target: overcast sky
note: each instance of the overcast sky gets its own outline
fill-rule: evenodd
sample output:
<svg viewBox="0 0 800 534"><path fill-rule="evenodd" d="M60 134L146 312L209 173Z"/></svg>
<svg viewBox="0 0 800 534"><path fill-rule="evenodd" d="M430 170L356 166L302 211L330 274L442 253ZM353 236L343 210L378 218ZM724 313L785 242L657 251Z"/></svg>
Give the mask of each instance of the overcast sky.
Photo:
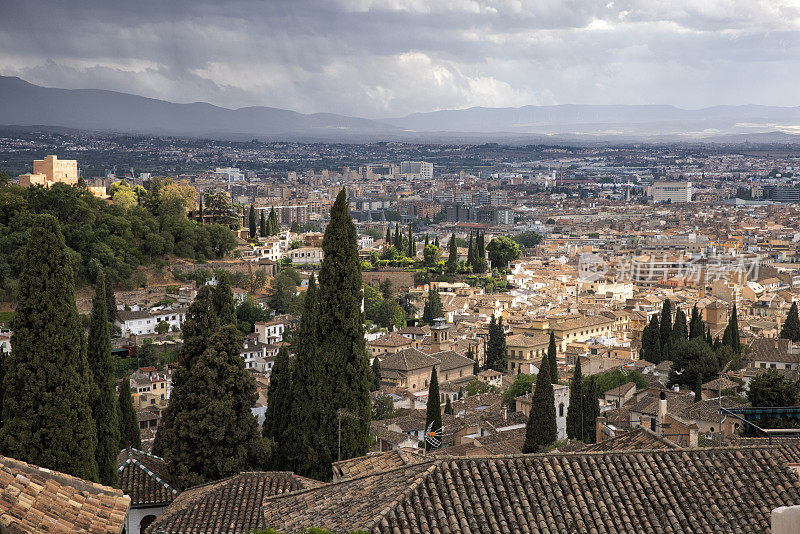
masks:
<svg viewBox="0 0 800 534"><path fill-rule="evenodd" d="M493 107L573 103L612 104L670 104L690 108L721 104L800 105L800 0L496 0L352 0L304 1L172 0L80 1L0 0L0 73L51 87L110 89L180 102L204 101L228 107L266 105L306 112L322 111L370 117L399 116L414 112L481 106Z"/></svg>

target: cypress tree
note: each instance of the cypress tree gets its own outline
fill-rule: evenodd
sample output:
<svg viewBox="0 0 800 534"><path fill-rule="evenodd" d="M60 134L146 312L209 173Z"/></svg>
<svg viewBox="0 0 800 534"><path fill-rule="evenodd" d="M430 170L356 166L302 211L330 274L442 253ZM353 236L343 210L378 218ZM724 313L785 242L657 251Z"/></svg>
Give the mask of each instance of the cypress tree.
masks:
<svg viewBox="0 0 800 534"><path fill-rule="evenodd" d="M498 317L497 334L499 338L499 351L495 360L495 365L494 369L500 372L505 372L507 364L507 345L502 316Z"/></svg>
<svg viewBox="0 0 800 534"><path fill-rule="evenodd" d="M472 350L471 346L467 349L466 357L473 360L473 375L477 376L479 374L480 370L478 359Z"/></svg>
<svg viewBox="0 0 800 534"><path fill-rule="evenodd" d="M373 381L372 391L377 391L380 389L381 379L381 372L380 361L377 357L373 359L372 367Z"/></svg>
<svg viewBox="0 0 800 534"><path fill-rule="evenodd" d="M660 322L660 339L662 351L667 345L672 335L672 324L671 303L669 299L663 300Z"/></svg>
<svg viewBox="0 0 800 534"><path fill-rule="evenodd" d="M292 386L290 427L294 435L285 438L279 443L277 454L283 456L286 468L300 475L326 481L330 476L330 467L332 460L332 450L337 444L329 441L330 437L320 431L323 421L330 423L326 418L334 417L328 413L334 400L329 396L333 393L327 386L330 371L322 355L317 353L318 344L317 339L318 287L313 273L305 294L301 319L294 339L296 343L295 349L296 359L293 372Z"/></svg>
<svg viewBox="0 0 800 534"><path fill-rule="evenodd" d="M263 238L269 237L268 236L267 224L266 219L265 210L261 209L260 211L259 228L259 236Z"/></svg>
<svg viewBox="0 0 800 534"><path fill-rule="evenodd" d="M330 392L331 403L326 406L333 410L343 409L351 415L341 421L341 458L346 459L366 454L370 445L370 435L371 401L369 393L371 382L371 372L365 346L363 314L361 308L363 292L360 262L358 252L356 230L349 212L346 193L342 188L331 210L331 218L325 232L322 245L324 256L319 275L318 332L319 354L324 355L326 369L331 379L325 384ZM329 417L319 430L327 436L330 443L335 443L337 438L335 417ZM335 410L329 414L335 416Z"/></svg>
<svg viewBox="0 0 800 534"><path fill-rule="evenodd" d="M702 398L702 387L703 381L702 374L698 372L694 389L695 396L694 397L694 403L699 402Z"/></svg>
<svg viewBox="0 0 800 534"><path fill-rule="evenodd" d="M720 349L723 345L721 341L719 336L714 337L713 346L713 350L716 351Z"/></svg>
<svg viewBox="0 0 800 534"><path fill-rule="evenodd" d="M457 251L456 238L454 232L451 236L448 247L448 259L446 263L446 269L448 273L456 273L458 266L458 255Z"/></svg>
<svg viewBox="0 0 800 534"><path fill-rule="evenodd" d="M473 269L474 272L483 273L488 270L488 263L486 259L485 243L484 234L479 231L476 240L476 249L474 255L475 255Z"/></svg>
<svg viewBox="0 0 800 534"><path fill-rule="evenodd" d="M423 309L422 321L427 324L432 324L434 320L443 316L443 309L440 297L437 289L429 290L429 294Z"/></svg>
<svg viewBox="0 0 800 534"><path fill-rule="evenodd" d="M714 343L710 329L710 327L706 327L706 337L705 339L706 343L709 347L713 347Z"/></svg>
<svg viewBox="0 0 800 534"><path fill-rule="evenodd" d="M556 441L557 437L557 427L553 388L549 373L549 365L542 365L536 382L536 386L533 394L530 414L527 422L525 440L523 447L523 453L534 453Z"/></svg>
<svg viewBox="0 0 800 534"><path fill-rule="evenodd" d="M2 428L3 422L2 410L3 402L3 381L5 373L5 369L7 364L6 360L6 353L3 345L0 345L0 428Z"/></svg>
<svg viewBox="0 0 800 534"><path fill-rule="evenodd" d="M453 410L449 394L446 398L446 401L444 409L444 413L449 415L453 415Z"/></svg>
<svg viewBox="0 0 800 534"><path fill-rule="evenodd" d="M249 235L250 239L257 237L257 229L255 209L252 203L249 208L248 221Z"/></svg>
<svg viewBox="0 0 800 534"><path fill-rule="evenodd" d="M277 445L275 453L270 457L271 469L279 471L286 470L286 456L280 453L283 445L280 441L289 435L292 402L291 398L292 376L288 350L285 345L280 347L271 372L267 396L267 406L262 431L264 437L272 439Z"/></svg>
<svg viewBox="0 0 800 534"><path fill-rule="evenodd" d="M692 311L689 330L689 335L690 339L703 338L705 334L705 327L704 322L701 317L698 309L696 304L695 304Z"/></svg>
<svg viewBox="0 0 800 534"><path fill-rule="evenodd" d="M551 383L556 384L558 383L558 373L556 355L557 350L555 341L554 332L551 331L549 343L547 353L547 363L549 366L549 374L551 378Z"/></svg>
<svg viewBox="0 0 800 534"><path fill-rule="evenodd" d="M413 224L409 223L408 228L408 240L409 244L408 249L408 258L412 258L416 257L416 245L413 239L412 230L412 225Z"/></svg>
<svg viewBox="0 0 800 534"><path fill-rule="evenodd" d="M386 243L386 247L390 246L392 245L391 226L391 222L388 226L387 224L387 230L385 239Z"/></svg>
<svg viewBox="0 0 800 534"><path fill-rule="evenodd" d="M119 447L122 449L129 447L141 449L141 445L140 430L137 415L132 403L130 381L128 377L125 377L122 382L118 398L120 416L119 423L119 430L120 440Z"/></svg>
<svg viewBox="0 0 800 534"><path fill-rule="evenodd" d="M488 340L486 348L485 363L485 369L495 369L495 362L499 353L499 338L497 332L497 324L496 317L492 314L488 329Z"/></svg>
<svg viewBox="0 0 800 534"><path fill-rule="evenodd" d="M426 432L429 427L433 433L442 428L442 419L440 398L440 394L438 384L438 375L436 367L434 366L431 373L428 391L428 397L426 407L426 422L425 424ZM425 440L425 449L430 451L434 447Z"/></svg>
<svg viewBox="0 0 800 534"><path fill-rule="evenodd" d="M274 236L279 234L280 228L276 213L273 206L271 208L267 224L267 228L270 236Z"/></svg>
<svg viewBox="0 0 800 534"><path fill-rule="evenodd" d="M688 339L688 332L686 318L685 314L679 307L676 312L672 333L671 340L672 347L676 345L678 341Z"/></svg>
<svg viewBox="0 0 800 534"><path fill-rule="evenodd" d="M211 335L207 350L197 358L189 369L182 368L176 369L176 375L183 375L176 381L167 410L174 412L173 425L168 429L159 429L159 434L166 430L163 436L163 457L184 488L229 476L248 469L261 468L268 453L265 441L258 432L257 421L250 410L257 400L255 381L245 368L240 353L242 339L233 325L224 325Z"/></svg>
<svg viewBox="0 0 800 534"><path fill-rule="evenodd" d="M429 244L429 236L427 232L425 235L425 246L428 246Z"/></svg>
<svg viewBox="0 0 800 534"><path fill-rule="evenodd" d="M798 307L796 302L793 302L781 330L780 337L785 339L789 339L794 342L800 342L800 317L798 317Z"/></svg>
<svg viewBox="0 0 800 534"><path fill-rule="evenodd" d="M117 315L117 306L114 292L112 287L110 281L107 281L106 286L107 317L108 321L113 325Z"/></svg>
<svg viewBox="0 0 800 534"><path fill-rule="evenodd" d="M653 356L652 360L647 360L656 364L661 363L663 360L662 354L662 350L659 336L655 336L654 339L653 352Z"/></svg>
<svg viewBox="0 0 800 534"><path fill-rule="evenodd" d="M596 377L593 375L590 376L588 385L585 389L584 406L585 411L584 420L584 427L585 433L583 441L590 444L596 442L596 420L600 413L596 382Z"/></svg>
<svg viewBox="0 0 800 534"><path fill-rule="evenodd" d="M435 246L441 250L440 244L438 236L436 236L434 242Z"/></svg>
<svg viewBox="0 0 800 534"><path fill-rule="evenodd" d="M738 318L737 307L735 303L734 303L731 315L728 326L730 330L731 340L730 345L735 355L741 353L741 348L738 324Z"/></svg>
<svg viewBox="0 0 800 534"><path fill-rule="evenodd" d="M474 269L475 257L475 253L473 245L473 233L471 230L468 244L467 263L470 266Z"/></svg>
<svg viewBox="0 0 800 534"><path fill-rule="evenodd" d="M212 293L212 301L215 314L218 319L221 326L230 324L235 326L237 323L233 294L231 286L230 277L227 272L223 271L219 274L217 284Z"/></svg>
<svg viewBox="0 0 800 534"><path fill-rule="evenodd" d="M398 221L395 225L395 232L394 245L400 255L403 255L403 242L401 233L400 228L400 224Z"/></svg>
<svg viewBox="0 0 800 534"><path fill-rule="evenodd" d="M56 219L48 214L36 218L24 256L24 268L19 279L16 314L12 322L12 351L5 359L3 414L4 425L0 431L0 451L7 456L96 482L98 475L95 454L97 439L91 408L93 386L86 355L86 344L75 301L72 268L64 240Z"/></svg>
<svg viewBox="0 0 800 534"><path fill-rule="evenodd" d="M105 274L101 269L97 278L90 323L87 351L87 358L92 371L95 387L92 411L98 440L95 455L98 468L99 481L106 486L116 486L117 479L116 460L119 450L120 435L119 430L119 405L115 389L114 373L112 368L109 323L107 319L107 304L105 296Z"/></svg>
<svg viewBox="0 0 800 534"><path fill-rule="evenodd" d="M656 342L660 337L660 327L658 317L658 315L653 315L648 324L644 329L642 335L642 345L641 358L652 363L657 363L661 362L660 343L658 352L656 352Z"/></svg>
<svg viewBox="0 0 800 534"><path fill-rule="evenodd" d="M585 429L583 400L583 393L582 389L583 381L580 358L577 359L570 385L570 401L567 413L566 426L568 438L582 440L585 434Z"/></svg>

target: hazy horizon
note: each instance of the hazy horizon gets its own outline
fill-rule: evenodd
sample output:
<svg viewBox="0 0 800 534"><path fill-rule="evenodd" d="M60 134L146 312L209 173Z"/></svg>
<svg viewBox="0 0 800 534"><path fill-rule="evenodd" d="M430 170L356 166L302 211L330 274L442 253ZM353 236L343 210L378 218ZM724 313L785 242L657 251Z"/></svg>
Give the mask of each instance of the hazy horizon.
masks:
<svg viewBox="0 0 800 534"><path fill-rule="evenodd" d="M307 113L326 112L376 119L403 116L411 113L478 107L518 107L528 105L669 105L689 110L718 105L798 106L794 88L800 80L800 0L754 1L731 0L656 2L645 0L575 1L387 0L271 1L238 0L221 4L206 1L144 2L28 2L4 1L0 31L0 73L47 87L105 89L182 103L205 102L228 108L267 106Z"/></svg>

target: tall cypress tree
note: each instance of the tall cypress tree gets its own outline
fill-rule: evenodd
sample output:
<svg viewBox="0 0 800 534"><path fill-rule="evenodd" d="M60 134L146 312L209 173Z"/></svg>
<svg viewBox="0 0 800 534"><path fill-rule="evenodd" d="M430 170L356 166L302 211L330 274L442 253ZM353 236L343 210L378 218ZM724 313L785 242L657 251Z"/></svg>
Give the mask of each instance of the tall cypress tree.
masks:
<svg viewBox="0 0 800 534"><path fill-rule="evenodd" d="M435 237L434 244L437 248L441 250L439 239L438 235Z"/></svg>
<svg viewBox="0 0 800 534"><path fill-rule="evenodd" d="M107 318L109 322L113 325L117 315L117 306L114 292L112 287L110 281L106 280L106 292L107 314Z"/></svg>
<svg viewBox="0 0 800 534"><path fill-rule="evenodd" d="M474 272L483 273L488 270L488 263L486 259L486 255L484 234L479 231L476 240L476 247L474 255L475 255L473 269Z"/></svg>
<svg viewBox="0 0 800 534"><path fill-rule="evenodd" d="M390 246L394 243L392 243L391 226L391 222L387 225L386 238L385 236L386 247Z"/></svg>
<svg viewBox="0 0 800 534"><path fill-rule="evenodd" d="M413 224L409 223L408 228L408 258L412 258L416 257L416 247L415 243L413 239L412 230L412 225Z"/></svg>
<svg viewBox="0 0 800 534"><path fill-rule="evenodd" d="M706 335L705 339L706 343L709 347L713 347L714 343L714 342L710 329L710 327L706 327Z"/></svg>
<svg viewBox="0 0 800 534"><path fill-rule="evenodd" d="M496 362L499 357L500 345L499 335L497 329L497 322L496 317L492 314L488 329L488 340L486 348L485 365L485 369L496 369Z"/></svg>
<svg viewBox="0 0 800 534"><path fill-rule="evenodd" d="M453 410L451 402L450 395L446 396L446 401L444 409L444 413L449 415L453 415Z"/></svg>
<svg viewBox="0 0 800 534"><path fill-rule="evenodd" d="M798 307L796 302L793 302L785 321L781 329L780 338L789 339L794 342L800 341L800 317L798 317Z"/></svg>
<svg viewBox="0 0 800 534"><path fill-rule="evenodd" d="M557 426L553 387L550 379L548 366L543 364L537 377L536 385L532 399L531 411L527 422L525 440L523 447L523 453L534 453L556 441L557 437Z"/></svg>
<svg viewBox="0 0 800 534"><path fill-rule="evenodd" d="M272 439L277 444L276 449L270 459L271 469L279 471L286 470L286 455L281 453L285 447L281 440L289 439L290 433L291 411L292 399L291 401L292 375L288 351L285 345L279 349L270 376L267 398L267 407L265 413L265 418L262 430L264 437Z"/></svg>
<svg viewBox="0 0 800 534"><path fill-rule="evenodd" d="M267 224L267 228L270 236L274 236L280 234L280 228L276 213L273 206L271 208Z"/></svg>
<svg viewBox="0 0 800 534"><path fill-rule="evenodd" d="M568 438L582 440L585 434L585 427L583 402L584 400L582 387L583 381L580 358L577 359L570 385L570 401L567 412L566 427Z"/></svg>
<svg viewBox="0 0 800 534"><path fill-rule="evenodd" d="M698 373L696 378L696 382L694 388L694 394L695 392L694 401L696 403L702 400L702 386L703 382L702 373Z"/></svg>
<svg viewBox="0 0 800 534"><path fill-rule="evenodd" d="M672 335L672 322L671 303L669 299L663 300L660 322L660 342L662 350L667 346Z"/></svg>
<svg viewBox="0 0 800 534"><path fill-rule="evenodd" d="M329 363L324 359L324 355L318 354L317 330L318 324L318 288L313 273L304 297L302 314L296 335L294 335L296 360L293 371L292 386L290 427L294 434L280 441L277 454L283 456L287 469L303 476L324 480L330 477L330 467L332 460L332 452L336 442L329 442L329 436L320 431L323 421L330 424L328 418L333 417L328 413L334 400L330 397L333 392L328 386L329 374Z"/></svg>
<svg viewBox="0 0 800 534"><path fill-rule="evenodd" d="M374 392L380 390L381 380L381 372L380 361L377 357L373 359L372 367L373 383L371 390Z"/></svg>
<svg viewBox="0 0 800 534"><path fill-rule="evenodd" d="M428 391L428 397L426 407L426 429L430 427L432 431L439 431L442 427L442 419L440 399L440 394L438 384L438 375L436 367L434 366L431 373ZM434 447L425 440L425 449L430 450Z"/></svg>
<svg viewBox="0 0 800 534"><path fill-rule="evenodd" d="M498 317L497 330L497 335L499 339L499 349L495 359L495 365L494 370L505 373L507 364L507 347L505 331L504 329L502 316Z"/></svg>
<svg viewBox="0 0 800 534"><path fill-rule="evenodd" d="M679 308L677 308L675 316L675 320L672 331L671 342L672 346L675 346L679 341L688 339L688 331L685 313Z"/></svg>
<svg viewBox="0 0 800 534"><path fill-rule="evenodd" d="M474 268L475 253L473 243L473 233L471 230L468 244L467 263L470 266Z"/></svg>
<svg viewBox="0 0 800 534"><path fill-rule="evenodd" d="M248 219L249 238L252 239L257 236L257 224L255 209L252 203L249 208Z"/></svg>
<svg viewBox="0 0 800 534"><path fill-rule="evenodd" d="M6 358L4 382L3 417L4 424L0 432L0 451L7 456L89 480L97 481L98 473L95 455L97 437L91 410L92 377L88 367L83 329L75 302L72 267L65 243L56 219L48 214L36 218L24 256L24 268L19 279L16 314L12 322L12 351Z"/></svg>
<svg viewBox="0 0 800 534"><path fill-rule="evenodd" d="M263 238L268 237L267 223L266 219L265 210L261 209L260 211L259 226L259 236Z"/></svg>
<svg viewBox="0 0 800 534"><path fill-rule="evenodd" d="M600 412L595 375L590 375L588 386L585 388L584 407L585 411L584 420L584 427L585 433L583 441L590 444L596 442L596 420Z"/></svg>
<svg viewBox="0 0 800 534"><path fill-rule="evenodd" d="M446 269L448 273L456 273L458 266L458 256L455 233L454 232L451 236L448 247L448 259L446 263Z"/></svg>
<svg viewBox="0 0 800 534"><path fill-rule="evenodd" d="M737 307L735 303L734 303L731 315L729 319L728 328L730 332L730 345L735 355L741 353L741 348L738 324L738 318Z"/></svg>
<svg viewBox="0 0 800 534"><path fill-rule="evenodd" d="M107 311L105 275L101 269L97 277L90 323L87 351L87 360L92 371L95 388L92 410L98 440L95 455L100 483L113 487L117 481L116 459L119 451L120 436L119 431L119 405L115 389L115 382L111 359L111 346Z"/></svg>
<svg viewBox="0 0 800 534"><path fill-rule="evenodd" d="M551 379L551 383L556 384L558 383L558 374L556 354L557 352L556 344L554 334L551 330L547 354L547 363L549 366L549 374Z"/></svg>
<svg viewBox="0 0 800 534"><path fill-rule="evenodd" d="M218 276L217 286L213 289L212 300L215 314L218 319L221 326L229 324L236 325L237 322L230 277L227 272L223 271Z"/></svg>
<svg viewBox="0 0 800 534"><path fill-rule="evenodd" d="M258 431L257 421L250 410L257 400L255 380L245 369L240 353L242 338L233 325L224 325L211 335L207 350L192 362L190 369L178 368L175 375L183 375L175 383L167 411L175 412L172 428L159 430L159 434L166 430L163 436L163 457L184 488L193 485L230 476L244 470L262 468L268 453L265 441Z"/></svg>
<svg viewBox="0 0 800 534"><path fill-rule="evenodd" d="M480 372L480 368L477 356L473 353L471 345L467 350L466 357L473 360L473 375L477 376Z"/></svg>
<svg viewBox="0 0 800 534"><path fill-rule="evenodd" d="M429 236L427 232L425 235L425 246L428 246L429 244Z"/></svg>
<svg viewBox="0 0 800 534"><path fill-rule="evenodd" d="M422 319L425 324L432 324L434 320L443 316L443 309L441 300L437 289L431 289L423 309Z"/></svg>
<svg viewBox="0 0 800 534"><path fill-rule="evenodd" d="M399 221L395 225L395 234L394 245L400 255L404 255L403 241Z"/></svg>
<svg viewBox="0 0 800 534"><path fill-rule="evenodd" d="M703 338L705 334L705 327L704 322L701 317L698 309L696 303L692 310L689 329L689 339Z"/></svg>
<svg viewBox="0 0 800 534"><path fill-rule="evenodd" d="M125 377L122 382L118 398L120 416L119 423L119 430L120 440L119 447L122 449L129 447L142 449L140 431L137 415L132 402L130 382L129 378Z"/></svg>
<svg viewBox="0 0 800 534"><path fill-rule="evenodd" d="M656 315L655 313L651 318L648 324L644 329L642 335L642 341L641 358L652 363L661 363L660 343L658 343L659 347L658 351L656 351L656 346L657 342L660 338L660 327L657 313Z"/></svg>
<svg viewBox="0 0 800 534"><path fill-rule="evenodd" d="M341 420L341 451L343 460L366 454L370 444L370 434L371 402L369 392L371 381L371 372L365 346L363 313L361 307L363 294L361 273L356 230L349 212L346 191L342 189L332 207L330 221L326 229L322 245L324 256L319 275L318 334L319 354L324 355L326 370L331 378L325 385L331 391L329 408L333 410L342 409L351 415ZM335 417L327 417L320 430L328 437L330 443L336 443L337 434Z"/></svg>

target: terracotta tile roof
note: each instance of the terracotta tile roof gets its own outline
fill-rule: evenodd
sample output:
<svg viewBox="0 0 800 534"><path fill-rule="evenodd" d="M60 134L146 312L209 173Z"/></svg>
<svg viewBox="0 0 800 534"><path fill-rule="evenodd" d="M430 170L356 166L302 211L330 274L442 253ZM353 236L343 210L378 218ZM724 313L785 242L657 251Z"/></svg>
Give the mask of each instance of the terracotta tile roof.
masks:
<svg viewBox="0 0 800 534"><path fill-rule="evenodd" d="M131 506L143 505L166 504L171 503L178 494L177 483L169 472L165 462L162 458L132 448L128 448L120 452L117 459L117 467L119 479L119 486L125 494L131 497Z"/></svg>
<svg viewBox="0 0 800 534"><path fill-rule="evenodd" d="M333 463L334 476L340 479L346 479L375 473L391 469L424 461L423 456L417 452L409 449L397 449L395 450L353 458L351 459Z"/></svg>
<svg viewBox="0 0 800 534"><path fill-rule="evenodd" d="M755 338L750 346L751 350L749 357L751 361L756 362L760 361L782 363L796 363L800 362L800 350L793 349L791 340L774 338Z"/></svg>
<svg viewBox="0 0 800 534"><path fill-rule="evenodd" d="M413 344L413 340L395 332L390 332L373 341L369 342L370 346L393 347L410 346Z"/></svg>
<svg viewBox="0 0 800 534"><path fill-rule="evenodd" d="M208 534L243 532L248 530L261 528L262 502L267 497L297 490L312 488L324 485L323 483L301 477L289 472L244 472L237 475L221 480L190 488L179 495L148 528L146 532L152 534L162 531L166 534L197 532Z"/></svg>
<svg viewBox="0 0 800 534"><path fill-rule="evenodd" d="M314 526L338 532L360 530L372 533L421 532L479 533L498 532L608 532L631 533L651 532L694 533L700 525L710 532L764 533L769 531L771 510L779 506L792 505L800 501L800 480L786 465L787 456L777 447L735 448L588 453L565 453L476 458L442 458L317 488L266 498L263 504L264 525L288 533Z"/></svg>
<svg viewBox="0 0 800 534"><path fill-rule="evenodd" d="M117 533L122 531L131 500L121 491L0 455L0 532L15 534L39 532L44 533L68 532Z"/></svg>
<svg viewBox="0 0 800 534"><path fill-rule="evenodd" d="M549 343L549 334L538 334L534 336L531 336L523 334L515 334L507 337L506 342L507 346L520 347L532 347L546 345Z"/></svg>
<svg viewBox="0 0 800 534"><path fill-rule="evenodd" d="M621 433L615 437L604 441L588 445L584 450L588 452L597 451L645 450L662 449L676 449L680 448L677 444L668 439L657 435L653 432L643 427L639 427L628 432Z"/></svg>
<svg viewBox="0 0 800 534"><path fill-rule="evenodd" d="M401 370L405 371L419 369L439 364L438 360L424 353L417 349L411 348L401 350L387 356L381 360L381 370ZM410 340L405 338L410 344Z"/></svg>
<svg viewBox="0 0 800 534"><path fill-rule="evenodd" d="M453 351L443 351L434 353L429 355L440 362L437 366L439 373L453 369L457 369L461 367L473 367L474 361Z"/></svg>

